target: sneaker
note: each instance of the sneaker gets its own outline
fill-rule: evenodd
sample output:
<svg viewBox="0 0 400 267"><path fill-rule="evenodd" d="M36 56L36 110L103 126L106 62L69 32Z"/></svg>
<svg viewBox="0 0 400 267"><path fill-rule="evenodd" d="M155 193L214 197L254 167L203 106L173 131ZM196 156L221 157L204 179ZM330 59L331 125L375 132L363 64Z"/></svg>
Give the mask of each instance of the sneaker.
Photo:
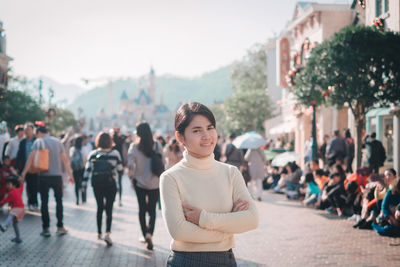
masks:
<svg viewBox="0 0 400 267"><path fill-rule="evenodd" d="M68 233L68 230L63 227L58 227L56 233L59 235L64 235Z"/></svg>
<svg viewBox="0 0 400 267"><path fill-rule="evenodd" d="M103 240L103 238L102 234L98 234L98 240Z"/></svg>
<svg viewBox="0 0 400 267"><path fill-rule="evenodd" d="M358 228L366 224L366 220L365 219L361 219L361 220L356 223L358 224L353 225L353 228Z"/></svg>
<svg viewBox="0 0 400 267"><path fill-rule="evenodd" d="M0 231L2 232L4 232L8 229L1 224L0 225Z"/></svg>
<svg viewBox="0 0 400 267"><path fill-rule="evenodd" d="M147 249L149 250L153 250L153 248L152 235L148 233L147 233L145 238L147 245Z"/></svg>
<svg viewBox="0 0 400 267"><path fill-rule="evenodd" d="M29 211L34 211L35 210L34 205L30 204L28 206Z"/></svg>
<svg viewBox="0 0 400 267"><path fill-rule="evenodd" d="M123 206L122 202L119 202L119 207L122 207Z"/></svg>
<svg viewBox="0 0 400 267"><path fill-rule="evenodd" d="M17 243L18 244L22 242L22 239L18 238L15 238L11 239L11 241Z"/></svg>
<svg viewBox="0 0 400 267"><path fill-rule="evenodd" d="M109 234L106 234L105 238L104 239L105 243L106 241L107 246L112 246L113 243L111 239Z"/></svg>
<svg viewBox="0 0 400 267"><path fill-rule="evenodd" d="M366 221L366 222L365 224L358 227L360 229L367 230L371 230L373 229L372 225L372 221Z"/></svg>
<svg viewBox="0 0 400 267"><path fill-rule="evenodd" d="M51 236L50 232L48 228L45 229L44 228L40 234L41 236L46 237L50 237Z"/></svg>
<svg viewBox="0 0 400 267"><path fill-rule="evenodd" d="M144 243L146 243L146 241L144 237L142 236L139 238L139 242Z"/></svg>

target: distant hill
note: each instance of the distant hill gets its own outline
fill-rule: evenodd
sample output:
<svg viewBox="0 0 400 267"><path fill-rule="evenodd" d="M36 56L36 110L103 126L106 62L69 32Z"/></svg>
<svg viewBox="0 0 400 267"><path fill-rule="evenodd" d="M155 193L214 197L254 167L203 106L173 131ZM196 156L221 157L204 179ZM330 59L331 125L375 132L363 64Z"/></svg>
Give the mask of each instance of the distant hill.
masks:
<svg viewBox="0 0 400 267"><path fill-rule="evenodd" d="M227 97L231 95L232 91L230 79L231 65L206 73L199 77L189 79L170 75L156 76L156 102L160 104L160 97L162 91L164 104L167 105L170 110L174 111L181 102L192 101L198 101L205 104L212 104L216 101L224 101ZM82 93L67 107L75 112L81 107L87 117L94 117L100 108L107 108L108 98L108 85L104 85ZM119 102L121 94L125 89L129 99L134 98L138 95L137 88L138 79L127 78L113 81L113 107L114 111L118 111Z"/></svg>

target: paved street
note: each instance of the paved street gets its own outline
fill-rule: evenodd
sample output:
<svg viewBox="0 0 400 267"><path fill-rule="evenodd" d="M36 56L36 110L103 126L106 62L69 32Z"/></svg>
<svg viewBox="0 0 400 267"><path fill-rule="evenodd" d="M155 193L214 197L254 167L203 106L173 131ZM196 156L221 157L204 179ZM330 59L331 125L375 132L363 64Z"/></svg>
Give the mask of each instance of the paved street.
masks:
<svg viewBox="0 0 400 267"><path fill-rule="evenodd" d="M257 230L236 236L236 247L234 251L239 266L400 266L400 261L400 239L383 238L371 231L355 230L351 227L353 223L322 212L302 207L298 202L286 200L284 196L264 192L263 202L258 204L260 215L260 224ZM154 252L147 251L144 244L139 242L140 229L137 217L137 205L134 193L129 186L127 177L124 177L124 186L123 208L115 204L112 237L115 245L107 249L104 242L97 240L95 219L96 207L91 188L87 204L83 206L76 206L74 201L73 186L68 186L64 198L64 208L65 226L70 230L68 235L59 237L55 233L55 210L53 198L51 196L51 237L46 239L40 236L41 226L40 213L36 212L28 213L20 225L23 243L18 245L9 241L14 235L12 228L0 236L0 266L141 266L164 266L168 255L170 238L166 230L159 210L154 239ZM6 215L5 208L0 215L0 221L4 220Z"/></svg>

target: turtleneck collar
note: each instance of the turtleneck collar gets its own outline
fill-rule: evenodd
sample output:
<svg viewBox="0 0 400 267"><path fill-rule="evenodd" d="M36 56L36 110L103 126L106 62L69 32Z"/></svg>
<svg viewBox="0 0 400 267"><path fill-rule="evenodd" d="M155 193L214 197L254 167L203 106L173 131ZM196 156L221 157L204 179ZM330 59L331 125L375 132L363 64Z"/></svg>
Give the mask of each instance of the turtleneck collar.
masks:
<svg viewBox="0 0 400 267"><path fill-rule="evenodd" d="M183 153L183 158L182 160L183 164L189 167L202 170L211 169L214 165L215 162L214 155L213 153L206 157L202 158L197 158L190 155L189 154L186 149Z"/></svg>

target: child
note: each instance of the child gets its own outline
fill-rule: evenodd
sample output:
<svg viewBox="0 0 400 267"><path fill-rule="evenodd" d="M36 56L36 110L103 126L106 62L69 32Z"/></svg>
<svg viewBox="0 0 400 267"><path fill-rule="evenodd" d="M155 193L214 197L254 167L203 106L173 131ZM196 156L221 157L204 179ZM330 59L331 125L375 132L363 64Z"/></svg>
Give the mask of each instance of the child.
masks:
<svg viewBox="0 0 400 267"><path fill-rule="evenodd" d="M17 175L17 174L16 170L12 167L11 166L11 161L10 157L6 156L4 156L3 158L3 162L2 166L0 163L0 201L4 198L7 192L6 182L8 178L12 176L13 175Z"/></svg>
<svg viewBox="0 0 400 267"><path fill-rule="evenodd" d="M321 193L321 191L316 183L315 183L313 174L311 173L307 173L302 181L304 188L301 188L300 190L302 194L305 194L305 199L303 200L303 204L307 206L308 206L317 202L319 194Z"/></svg>
<svg viewBox="0 0 400 267"><path fill-rule="evenodd" d="M8 196L0 202L0 207L7 203L11 206L11 210L7 218L2 225L0 223L0 231L5 232L12 222L16 237L10 241L17 243L21 243L22 241L20 237L18 225L18 221L21 221L24 215L24 205L22 200L23 182L20 186L17 176L12 176L11 178L7 179L6 184L9 191Z"/></svg>

